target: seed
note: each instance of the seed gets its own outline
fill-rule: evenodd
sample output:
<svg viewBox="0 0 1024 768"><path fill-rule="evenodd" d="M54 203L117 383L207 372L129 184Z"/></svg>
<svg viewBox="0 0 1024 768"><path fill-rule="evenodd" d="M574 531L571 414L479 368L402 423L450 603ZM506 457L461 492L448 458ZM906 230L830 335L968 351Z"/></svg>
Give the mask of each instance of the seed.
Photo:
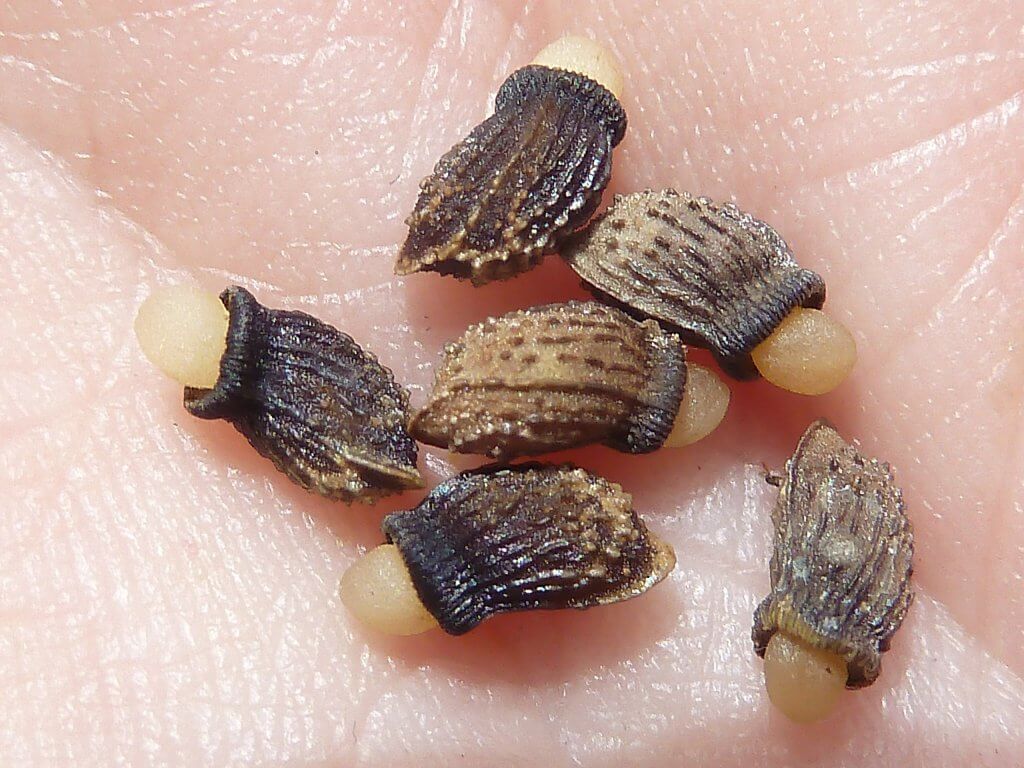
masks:
<svg viewBox="0 0 1024 768"><path fill-rule="evenodd" d="M234 425L260 454L268 458L292 480L308 490L333 499L369 501L381 495L423 485L416 468L416 445L404 428L408 415L408 393L394 382L392 374L345 334L305 313L267 309L242 287L228 288L218 300L226 310L227 326L223 336L216 329L218 314L207 310L209 300L195 293L171 292L146 301L135 324L144 352L161 367L167 345L159 343L185 328L187 340L180 340L177 347L192 350L186 354L175 351L174 358L208 360L213 352L219 352L218 374L211 383L209 373L183 375L186 385L184 399L186 409L198 418L223 418ZM202 322L187 318L203 307ZM188 372L194 366L188 364L170 367Z"/></svg>
<svg viewBox="0 0 1024 768"><path fill-rule="evenodd" d="M612 148L622 140L627 118L613 91L592 77L606 78L611 87L621 89L621 78L610 54L588 40L589 45L557 43L542 52L541 62L516 70L501 86L495 99L495 112L441 158L423 183L414 211L407 220L409 232L394 269L400 275L429 270L480 283L506 278L532 267L591 216L610 177Z"/></svg>
<svg viewBox="0 0 1024 768"><path fill-rule="evenodd" d="M838 385L853 366L857 351L848 330L818 311L813 322L791 317L802 308L820 309L825 299L825 284L817 273L798 267L788 246L773 228L729 204L721 204L669 189L616 196L613 205L586 229L569 239L561 253L596 296L620 305L635 315L657 319L689 343L710 349L726 372L738 379L755 378L759 371L774 384L800 392L820 394Z"/></svg>
<svg viewBox="0 0 1024 768"><path fill-rule="evenodd" d="M470 471L443 482L414 510L387 515L381 526L389 542L366 555L388 561L386 567L355 565L342 578L341 593L344 603L361 622L392 634L413 634L430 628L423 616L424 608L448 634L461 635L496 613L536 609L586 608L633 598L661 581L676 565L673 549L650 533L631 506L631 498L618 486L578 468L532 464ZM409 578L393 575L405 569ZM374 575L386 570L384 579Z"/></svg>
<svg viewBox="0 0 1024 768"><path fill-rule="evenodd" d="M638 322L619 310L592 302L568 302L513 312L469 328L459 340L447 346L426 406L411 420L410 431L419 441L464 453L488 454L497 459L553 451L599 442L629 453L643 453L659 449L673 429L687 382L684 348L676 336L664 332L654 321ZM698 376L696 402L708 399L709 382ZM707 424L708 432L720 421L724 406L713 424ZM718 379L708 372L712 383Z"/></svg>
<svg viewBox="0 0 1024 768"><path fill-rule="evenodd" d="M871 685L879 674L882 655L902 623L914 595L910 586L914 536L889 465L862 456L827 423L819 420L808 427L786 469L774 514L775 540L770 572L772 591L755 612L752 636L757 654L765 658L765 676L770 698L788 717L803 722L825 717L837 701L832 692L837 675L849 689Z"/></svg>

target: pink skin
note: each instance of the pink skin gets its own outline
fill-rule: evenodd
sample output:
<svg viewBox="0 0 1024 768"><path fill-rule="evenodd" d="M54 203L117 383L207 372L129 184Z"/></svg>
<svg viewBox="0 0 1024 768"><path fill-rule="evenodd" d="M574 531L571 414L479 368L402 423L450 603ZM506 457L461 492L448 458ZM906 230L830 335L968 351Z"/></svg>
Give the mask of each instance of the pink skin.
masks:
<svg viewBox="0 0 1024 768"><path fill-rule="evenodd" d="M549 4L512 2L384 3L7 0L0 16L0 354L0 765L559 766L1012 766L1024 763L1024 452L1022 448L1024 179L1024 4L993 0L725 2ZM418 501L416 493L371 508L331 505L292 486L225 424L200 422L183 413L180 390L144 360L130 330L136 306L156 285L193 279L213 290L238 281L271 305L307 309L353 333L422 398L442 343L485 315L583 293L556 258L522 279L478 290L431 274L393 279L391 267L419 181L439 155L485 114L499 80L565 31L605 37L626 64L630 130L616 158L615 191L671 185L736 202L771 222L830 284L829 310L855 332L862 358L852 378L832 395L813 401L758 383L733 386L733 407L720 431L697 446L676 453L627 458L599 448L570 456L626 485L653 528L675 545L680 566L664 584L637 601L600 610L500 617L466 637L380 638L355 625L335 595L340 573L378 537L380 515ZM749 638L752 610L766 591L773 489L762 481L762 462L778 469L808 421L821 414L896 466L916 529L918 598L874 688L848 696L827 725L792 727L770 709ZM430 485L453 470L443 453L427 450L421 463Z"/></svg>

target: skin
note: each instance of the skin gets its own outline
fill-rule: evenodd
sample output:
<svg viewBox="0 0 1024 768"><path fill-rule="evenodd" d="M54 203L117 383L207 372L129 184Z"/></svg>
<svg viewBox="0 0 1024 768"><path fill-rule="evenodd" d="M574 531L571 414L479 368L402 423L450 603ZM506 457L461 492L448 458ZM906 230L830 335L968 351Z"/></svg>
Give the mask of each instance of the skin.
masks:
<svg viewBox="0 0 1024 768"><path fill-rule="evenodd" d="M167 0L57 3L11 0L0 13L0 352L0 542L0 765L383 766L1011 766L1024 754L1024 493L1022 452L1024 177L1023 6L997 1L746 2L532 4L471 0L462 3L174 2ZM301 307L345 328L409 383L419 404L442 343L489 314L584 294L557 259L518 280L478 289L430 274L395 280L390 271L419 182L439 155L484 116L501 78L567 31L607 38L624 65L630 129L616 157L613 191L672 185L735 202L776 227L831 287L826 309L853 332L861 359L848 381L824 398L795 397L764 382L732 385L732 405L720 429L690 450L633 458L597 448L565 455L625 485L652 528L680 553L677 570L647 596L596 611L500 616L463 637L384 638L361 628L340 606L338 578L360 553L382 541L376 526L385 511L415 504L418 494L352 510L311 497L274 472L228 425L188 418L177 386L144 360L131 331L137 305L158 285L192 281L213 292L239 281L272 306ZM779 469L809 421L820 414L896 467L916 529L918 597L872 688L846 694L835 716L821 725L795 726L771 709L749 637L752 610L767 591L774 489L763 482L764 465ZM430 484L453 470L444 454L425 450L422 465Z"/></svg>

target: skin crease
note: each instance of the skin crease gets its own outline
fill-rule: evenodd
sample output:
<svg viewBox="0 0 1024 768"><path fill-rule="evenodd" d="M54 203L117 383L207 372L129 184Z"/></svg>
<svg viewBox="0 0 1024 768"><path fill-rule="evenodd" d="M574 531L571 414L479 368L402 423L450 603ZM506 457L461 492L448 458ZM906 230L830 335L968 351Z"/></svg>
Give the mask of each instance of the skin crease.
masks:
<svg viewBox="0 0 1024 768"><path fill-rule="evenodd" d="M1024 758L1024 500L1022 430L1024 247L1024 5L994 0L719 2L449 3L8 0L0 14L0 283L0 673L0 765L415 766L1014 766ZM595 611L497 617L465 637L384 638L359 628L336 597L341 572L380 538L380 515L418 502L419 494L350 509L311 497L271 470L228 425L188 418L178 388L143 359L131 332L136 307L156 285L192 281L213 292L238 281L271 306L302 308L346 329L391 367L421 404L442 344L487 315L584 294L556 258L518 280L478 289L430 274L396 280L390 272L419 183L439 155L485 115L502 78L564 32L605 37L624 64L630 128L616 156L612 191L672 185L736 203L775 226L831 287L826 309L854 332L861 358L849 381L820 400L783 393L763 382L731 385L732 403L722 427L695 447L627 458L602 448L563 454L625 485L652 528L676 547L679 568L643 598ZM749 637L752 610L767 591L774 490L763 481L764 465L779 469L809 421L820 414L896 467L917 534L916 600L873 688L847 694L833 719L798 728L770 709ZM444 454L427 450L421 463L430 484L454 470Z"/></svg>

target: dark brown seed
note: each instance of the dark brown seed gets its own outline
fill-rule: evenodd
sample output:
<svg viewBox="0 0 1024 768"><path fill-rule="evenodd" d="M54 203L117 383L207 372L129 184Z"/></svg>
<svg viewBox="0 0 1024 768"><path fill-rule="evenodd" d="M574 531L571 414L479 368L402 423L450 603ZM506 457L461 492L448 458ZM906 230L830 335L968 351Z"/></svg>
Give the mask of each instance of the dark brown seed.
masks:
<svg viewBox="0 0 1024 768"><path fill-rule="evenodd" d="M185 406L195 417L226 420L233 424L258 451L303 488L332 499L368 501L387 493L423 485L416 467L417 447L404 428L408 415L408 394L375 358L362 350L349 336L307 314L265 308L245 289L235 286L224 291L220 297L230 313L226 348L221 360L219 377L214 389L185 388Z"/></svg>
<svg viewBox="0 0 1024 768"><path fill-rule="evenodd" d="M758 374L749 353L776 329L783 318L795 307L820 308L825 300L825 284L820 276L797 265L788 246L773 228L728 204L721 204L669 189L616 196L613 205L584 230L571 238L561 253L594 294L638 316L654 318L682 336L684 342L711 349L725 372L738 379L756 378Z"/></svg>
<svg viewBox="0 0 1024 768"><path fill-rule="evenodd" d="M775 530L774 552L770 566L772 591L755 612L753 634L755 650L762 658L773 633L781 630L812 645L841 655L847 661L849 689L870 685L879 675L881 656L902 623L914 596L910 585L914 540L899 488L895 485L890 465L862 456L825 421L817 421L808 428L787 465L773 519Z"/></svg>
<svg viewBox="0 0 1024 768"><path fill-rule="evenodd" d="M485 454L503 458L553 451L600 441L625 452L642 453L658 449L671 431L681 401L686 378L685 351L677 336L665 332L654 321L637 322L621 311L593 302L568 302L513 312L471 327L457 342L447 345L427 404L414 418L409 429L417 440L459 452Z"/></svg>
<svg viewBox="0 0 1024 768"><path fill-rule="evenodd" d="M620 142L626 127L626 115L614 95L598 83L580 74L533 64L515 71L497 92L494 113L440 159L432 174L423 181L416 207L408 219L409 233L399 255L395 272L401 275L428 270L470 279L476 284L507 278L532 267L566 235L586 222L596 208L610 176L612 148Z"/></svg>
<svg viewBox="0 0 1024 768"><path fill-rule="evenodd" d="M535 609L583 608L625 600L639 595L663 579L676 564L672 548L651 534L631 506L631 498L617 485L578 468L532 464L465 472L441 484L414 510L388 515L381 524L383 532L402 554L419 598L446 632L460 635L496 613Z"/></svg>

